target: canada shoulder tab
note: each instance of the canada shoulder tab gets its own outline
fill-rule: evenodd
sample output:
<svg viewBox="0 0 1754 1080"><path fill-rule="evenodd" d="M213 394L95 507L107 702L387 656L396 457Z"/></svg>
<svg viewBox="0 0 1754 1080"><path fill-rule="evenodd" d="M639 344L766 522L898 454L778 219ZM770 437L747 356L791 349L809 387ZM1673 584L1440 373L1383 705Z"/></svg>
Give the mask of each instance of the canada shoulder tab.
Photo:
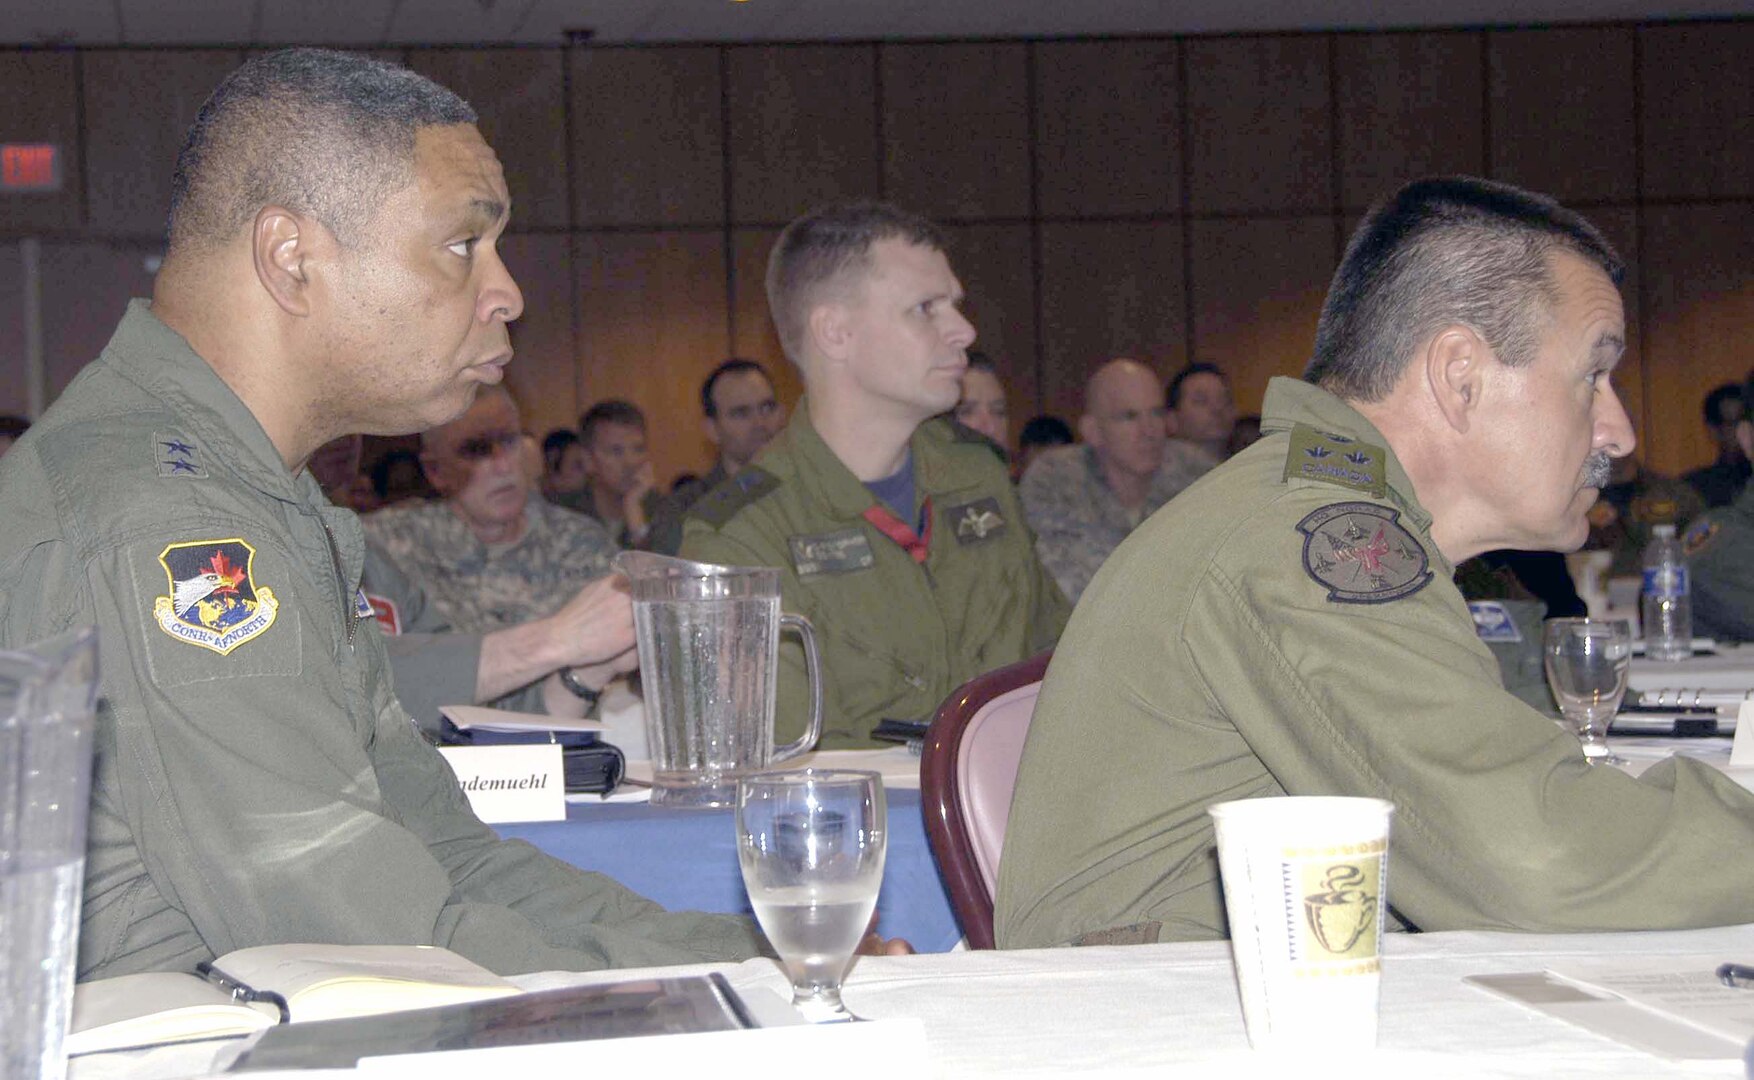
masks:
<svg viewBox="0 0 1754 1080"><path fill-rule="evenodd" d="M696 501L689 510L687 516L698 519L716 528L721 528L745 507L780 487L782 482L772 474L750 464Z"/></svg>
<svg viewBox="0 0 1754 1080"><path fill-rule="evenodd" d="M1300 423L1291 429L1282 480L1303 479L1363 492L1380 499L1386 491L1386 451L1382 447Z"/></svg>

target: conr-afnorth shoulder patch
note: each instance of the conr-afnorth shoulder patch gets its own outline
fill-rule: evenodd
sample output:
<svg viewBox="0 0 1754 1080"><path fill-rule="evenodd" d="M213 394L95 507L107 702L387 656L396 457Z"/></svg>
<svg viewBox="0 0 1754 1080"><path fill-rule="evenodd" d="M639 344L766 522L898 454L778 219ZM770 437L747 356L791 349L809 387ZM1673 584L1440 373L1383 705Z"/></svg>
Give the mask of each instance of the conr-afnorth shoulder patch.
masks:
<svg viewBox="0 0 1754 1080"><path fill-rule="evenodd" d="M161 630L175 639L225 655L266 631L274 623L279 604L270 587L258 587L251 576L255 549L241 538L184 542L167 546L158 558L168 577L170 595L156 598L153 615Z"/></svg>
<svg viewBox="0 0 1754 1080"><path fill-rule="evenodd" d="M1385 603L1415 594L1433 578L1425 548L1398 522L1399 511L1379 504L1359 501L1330 504L1314 511L1298 523L1297 530L1305 536L1302 552L1304 570L1312 579L1329 590L1327 599L1341 603Z"/></svg>

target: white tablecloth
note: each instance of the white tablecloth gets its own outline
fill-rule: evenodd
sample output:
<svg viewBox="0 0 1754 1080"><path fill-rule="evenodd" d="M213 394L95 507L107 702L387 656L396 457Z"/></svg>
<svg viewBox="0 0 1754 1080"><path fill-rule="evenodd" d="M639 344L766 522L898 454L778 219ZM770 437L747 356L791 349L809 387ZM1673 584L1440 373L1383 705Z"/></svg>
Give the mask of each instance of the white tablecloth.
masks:
<svg viewBox="0 0 1754 1080"><path fill-rule="evenodd" d="M1674 1062L1638 1051L1462 983L1465 975L1536 971L1578 956L1685 956L1754 961L1754 925L1706 930L1620 934L1534 935L1468 932L1389 936L1385 943L1379 1051L1288 1068L1248 1049L1227 942L861 958L843 993L850 1009L871 1019L915 1018L923 1022L936 1078L1101 1075L1277 1078L1313 1070L1351 1080L1379 1077L1474 1078L1742 1076L1740 1062ZM160 1050L149 1062L133 1054L81 1059L71 1080L200 1075L213 1049ZM719 966L737 987L785 993L786 983L774 961ZM648 971L588 974L544 973L516 980L531 989L653 974ZM713 966L666 969L667 973L705 972Z"/></svg>
<svg viewBox="0 0 1754 1080"><path fill-rule="evenodd" d="M1356 1080L1367 1077L1598 1077L1743 1076L1737 1062L1674 1062L1648 1055L1464 984L1464 975L1537 971L1566 957L1706 954L1726 960L1754 958L1754 925L1713 930L1602 935L1529 935L1467 932L1390 936L1386 938L1379 1051L1293 1068L1273 1064L1248 1048L1227 942L970 953L859 960L843 994L854 1012L873 1019L917 1018L924 1022L936 1077L1116 1075L1234 1078L1260 1075L1281 1078L1310 1071ZM784 992L786 983L773 962L753 961L728 969L733 985ZM554 976L534 976L532 985L549 985Z"/></svg>

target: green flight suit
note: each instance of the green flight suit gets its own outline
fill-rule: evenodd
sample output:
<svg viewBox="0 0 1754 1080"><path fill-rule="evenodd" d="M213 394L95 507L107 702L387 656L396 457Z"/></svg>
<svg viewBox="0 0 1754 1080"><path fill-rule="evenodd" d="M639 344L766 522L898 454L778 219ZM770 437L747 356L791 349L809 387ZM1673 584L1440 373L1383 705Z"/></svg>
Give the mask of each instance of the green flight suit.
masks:
<svg viewBox="0 0 1754 1080"><path fill-rule="evenodd" d="M1683 551L1690 568L1694 633L1730 642L1754 642L1754 487L1746 487L1730 506L1714 510L1693 525L1683 537Z"/></svg>
<svg viewBox="0 0 1754 1080"><path fill-rule="evenodd" d="M361 587L386 638L386 648L398 699L424 732L441 741L449 735L440 710L445 705L474 704L484 634L457 632L429 599L424 589L379 547L367 540L364 545ZM547 711L541 678L492 702L497 708L534 713Z"/></svg>
<svg viewBox="0 0 1754 1080"><path fill-rule="evenodd" d="M1635 780L1613 768L1587 766L1575 738L1503 689L1494 657L1480 639L1407 476L1373 426L1338 398L1314 386L1281 377L1267 390L1263 439L1180 494L1123 542L1086 591L1054 658L1028 735L1008 824L996 905L996 939L1007 949L1069 942L1219 938L1226 932L1209 805L1226 800L1293 794L1375 796L1395 803L1389 858L1389 899L1403 919L1426 930L1602 931L1693 927L1754 921L1754 796L1708 766L1682 757L1662 762Z"/></svg>
<svg viewBox="0 0 1754 1080"><path fill-rule="evenodd" d="M472 814L444 760L422 739L394 695L382 638L358 587L364 550L358 518L328 504L309 475L292 476L251 412L185 343L136 300L107 347L0 463L0 647L12 648L81 624L98 625L103 678L79 946L79 978L182 969L239 947L290 942L438 944L500 972L677 963L754 955L760 942L749 920L665 911L606 878L578 871L522 843L501 841Z"/></svg>
<svg viewBox="0 0 1754 1080"><path fill-rule="evenodd" d="M1069 606L1034 554L1033 539L1007 474L985 438L941 418L924 422L910 441L918 500L932 499L932 524L927 558L923 566L861 515L877 501L818 436L801 401L786 429L747 467L695 503L685 523L681 557L725 565L779 567L783 609L809 617L820 641L824 688L824 749L880 746L868 733L884 717L925 722L956 687L975 676L1052 647L1065 623ZM783 640L776 728L782 741L801 734L808 717L802 646L788 636Z"/></svg>

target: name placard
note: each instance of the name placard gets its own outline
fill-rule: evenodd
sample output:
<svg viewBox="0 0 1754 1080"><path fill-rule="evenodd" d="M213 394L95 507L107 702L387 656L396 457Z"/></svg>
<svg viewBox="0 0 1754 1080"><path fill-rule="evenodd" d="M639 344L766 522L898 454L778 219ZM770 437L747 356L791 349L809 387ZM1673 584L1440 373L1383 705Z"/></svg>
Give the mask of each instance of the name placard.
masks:
<svg viewBox="0 0 1754 1080"><path fill-rule="evenodd" d="M1754 766L1754 733L1749 730L1754 727L1754 700L1744 700L1739 708L1736 731L1733 740L1729 764L1736 767L1747 766Z"/></svg>
<svg viewBox="0 0 1754 1080"><path fill-rule="evenodd" d="M439 752L445 757L477 816L485 823L501 823L564 820L566 816L562 748L554 743L439 747Z"/></svg>

